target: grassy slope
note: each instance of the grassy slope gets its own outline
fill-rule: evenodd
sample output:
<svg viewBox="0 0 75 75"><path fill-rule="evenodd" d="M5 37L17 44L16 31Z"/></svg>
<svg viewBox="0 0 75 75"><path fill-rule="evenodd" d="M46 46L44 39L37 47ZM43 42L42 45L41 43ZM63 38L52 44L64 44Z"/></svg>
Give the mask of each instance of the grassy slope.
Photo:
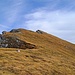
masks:
<svg viewBox="0 0 75 75"><path fill-rule="evenodd" d="M22 28L21 33L17 33L13 34L14 33L8 33L4 35L7 36L18 36L21 40L26 41L33 44L37 45L37 49L28 49L24 50L22 48L20 53L16 51L18 49L7 48L3 49L5 48L0 48L0 75L75 75L75 45L74 45L70 43L60 39L56 37L46 33L40 34L30 31L24 30Z"/></svg>

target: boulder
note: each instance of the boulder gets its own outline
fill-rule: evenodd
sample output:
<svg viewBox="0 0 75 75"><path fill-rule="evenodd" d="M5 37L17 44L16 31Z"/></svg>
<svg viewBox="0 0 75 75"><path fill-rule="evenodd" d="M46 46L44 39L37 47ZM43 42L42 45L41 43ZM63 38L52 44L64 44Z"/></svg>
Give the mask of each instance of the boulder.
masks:
<svg viewBox="0 0 75 75"><path fill-rule="evenodd" d="M18 29L13 29L9 32L14 33L20 32L20 30Z"/></svg>
<svg viewBox="0 0 75 75"><path fill-rule="evenodd" d="M43 31L39 30L35 31L40 34L43 34Z"/></svg>
<svg viewBox="0 0 75 75"><path fill-rule="evenodd" d="M3 31L2 34L6 34L6 31Z"/></svg>

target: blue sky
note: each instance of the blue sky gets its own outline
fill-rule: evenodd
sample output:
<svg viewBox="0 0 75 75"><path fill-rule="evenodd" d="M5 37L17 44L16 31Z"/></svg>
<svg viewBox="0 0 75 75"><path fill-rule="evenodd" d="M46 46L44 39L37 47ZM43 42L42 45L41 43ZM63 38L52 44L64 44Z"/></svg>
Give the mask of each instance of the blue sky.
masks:
<svg viewBox="0 0 75 75"><path fill-rule="evenodd" d="M15 28L23 28L35 31L39 29L47 32L54 35L66 40L71 42L74 43L75 43L75 0L0 0L0 34L3 31L8 31Z"/></svg>

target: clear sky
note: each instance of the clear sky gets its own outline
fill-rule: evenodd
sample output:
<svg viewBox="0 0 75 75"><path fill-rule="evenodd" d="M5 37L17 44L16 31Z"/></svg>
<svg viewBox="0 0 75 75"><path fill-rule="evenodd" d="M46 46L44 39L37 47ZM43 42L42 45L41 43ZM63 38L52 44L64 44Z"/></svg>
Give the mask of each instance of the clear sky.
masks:
<svg viewBox="0 0 75 75"><path fill-rule="evenodd" d="M75 43L75 0L0 0L0 34L3 31L8 31L15 28L22 28L29 29L34 31L39 30L37 29L43 30L49 33L64 39L69 41L73 43Z"/></svg>

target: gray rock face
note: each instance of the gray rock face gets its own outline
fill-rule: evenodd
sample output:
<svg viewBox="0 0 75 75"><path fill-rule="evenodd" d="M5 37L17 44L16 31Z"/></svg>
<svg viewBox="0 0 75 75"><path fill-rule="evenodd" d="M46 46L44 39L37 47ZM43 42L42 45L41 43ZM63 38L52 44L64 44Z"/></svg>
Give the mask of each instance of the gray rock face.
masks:
<svg viewBox="0 0 75 75"><path fill-rule="evenodd" d="M21 31L18 29L13 29L9 32L16 33Z"/></svg>
<svg viewBox="0 0 75 75"><path fill-rule="evenodd" d="M0 33L0 41L2 39L2 35Z"/></svg>
<svg viewBox="0 0 75 75"><path fill-rule="evenodd" d="M6 34L6 31L3 31L2 34Z"/></svg>
<svg viewBox="0 0 75 75"><path fill-rule="evenodd" d="M0 43L3 39L4 40L3 34L2 36L0 33Z"/></svg>
<svg viewBox="0 0 75 75"><path fill-rule="evenodd" d="M43 34L43 31L39 30L35 31L40 34Z"/></svg>
<svg viewBox="0 0 75 75"><path fill-rule="evenodd" d="M27 48L30 49L36 48L36 46L32 44L26 42L19 39L15 36L9 36L7 37L0 34L0 48L14 48L27 49Z"/></svg>

